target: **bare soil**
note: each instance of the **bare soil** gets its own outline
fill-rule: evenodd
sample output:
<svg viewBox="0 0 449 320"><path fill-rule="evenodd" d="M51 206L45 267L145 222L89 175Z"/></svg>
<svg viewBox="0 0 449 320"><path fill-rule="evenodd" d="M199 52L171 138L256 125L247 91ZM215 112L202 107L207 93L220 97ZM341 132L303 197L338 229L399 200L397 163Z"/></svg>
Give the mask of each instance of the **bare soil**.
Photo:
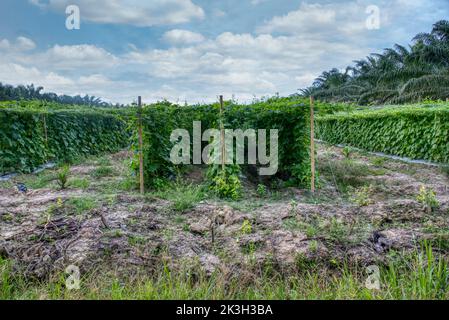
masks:
<svg viewBox="0 0 449 320"><path fill-rule="evenodd" d="M87 180L89 185L84 188L70 186L65 190L58 190L55 181L51 179L44 188L31 190L24 194L15 191L14 183L40 178L55 173L49 170L37 176L17 176L12 182L0 184L0 255L15 262L16 267L30 277L44 278L73 264L87 272L105 265L117 270L125 271L135 269L152 271L157 262L163 261L175 268L187 264L199 264L208 274L214 271L231 272L246 263L261 264L269 261L286 270L300 261L319 261L332 265L347 263L366 265L374 263L388 263L392 252L418 250L423 240L430 241L444 256L449 248L449 178L440 168L382 159L354 152L347 160L338 148L320 145L317 162L320 175L320 190L313 195L306 191L294 188L267 186L267 194L258 195L257 186L244 177L245 192L241 201L234 202L221 200L209 196L184 212L173 211L173 202L151 194L140 196L137 191L125 189L123 182L130 178L126 166L129 154L124 152L106 157L115 173L110 177L93 178L92 171L105 164L94 161L72 167L70 179ZM435 191L439 206L431 211L416 200L422 186ZM204 168L194 168L183 177L186 183L201 183L204 179ZM367 204L353 199L363 186L370 186L362 196Z"/></svg>

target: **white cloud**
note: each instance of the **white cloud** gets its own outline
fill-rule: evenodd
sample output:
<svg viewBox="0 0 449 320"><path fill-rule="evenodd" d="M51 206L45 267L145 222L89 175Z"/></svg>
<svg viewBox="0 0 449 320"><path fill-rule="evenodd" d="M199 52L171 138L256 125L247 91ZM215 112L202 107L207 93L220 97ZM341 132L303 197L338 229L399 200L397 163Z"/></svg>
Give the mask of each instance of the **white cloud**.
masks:
<svg viewBox="0 0 449 320"><path fill-rule="evenodd" d="M205 15L204 10L200 7L196 5L190 0L152 0L148 1L134 0L97 0L94 5L91 0L50 0L46 1L40 0L30 0L31 3L42 8L48 8L63 13L68 5L78 5L81 13L81 20L84 20L96 23L111 24L127 24L142 27L185 23L197 19L203 19Z"/></svg>
<svg viewBox="0 0 449 320"><path fill-rule="evenodd" d="M28 51L32 50L36 48L36 44L30 39L22 36L20 36L13 42L9 41L8 39L4 39L0 40L0 50L4 51L19 52L24 51Z"/></svg>
<svg viewBox="0 0 449 320"><path fill-rule="evenodd" d="M260 4L262 3L264 3L270 0L251 0L251 4L255 6Z"/></svg>
<svg viewBox="0 0 449 320"><path fill-rule="evenodd" d="M433 0L439 13L425 0L373 0L381 8L382 23L380 32L371 32L365 28L366 7L372 0L339 0L334 2L326 1L326 4L304 3L294 10L260 23L259 27L254 26L255 33L222 32L213 38L207 38L201 34L181 29L171 29L160 37L170 45L165 50L153 43L146 49L142 49L144 43L136 43L135 39L122 42L128 52L113 54L94 44L56 45L40 51L33 42L16 39L0 39L0 79L4 82L43 85L47 91L70 94L86 94L100 96L113 102L130 103L140 94L147 103L165 98L172 101L207 102L215 100L218 93L230 98L233 94L240 101L246 101L278 92L282 95L292 94L299 88L306 87L323 71L335 67L342 69L355 60L398 42L405 44L418 32L429 30L431 25L440 16L447 16L448 11L443 0ZM118 19L119 23L126 23L148 25L153 16L141 18L146 9L162 1L136 1L134 6L124 7L132 2L111 0L105 6L111 10L96 9L92 6L81 7L81 16L86 15L94 19ZM49 0L46 6L55 9L55 3L66 3L67 1ZM170 15L160 13L157 18L166 21ZM420 22L418 26L405 23L412 20ZM166 12L183 11L172 8ZM209 8L212 17L215 11ZM177 17L170 21L180 21ZM173 0L166 3L181 2ZM185 26L193 30L194 26Z"/></svg>
<svg viewBox="0 0 449 320"><path fill-rule="evenodd" d="M59 70L68 70L81 68L92 69L110 67L118 63L118 58L113 55L102 48L92 45L83 44L81 45L75 45L65 46L55 45L39 57L42 61L43 64L51 63L52 67Z"/></svg>
<svg viewBox="0 0 449 320"><path fill-rule="evenodd" d="M261 26L257 28L257 33L270 33L301 34L311 33L323 35L328 35L331 33L339 33L351 30L354 31L363 31L365 27L365 22L366 18L365 11L365 6L357 2L346 2L342 3L324 4L313 3L315 4L302 3L298 10L292 11L282 16L276 16Z"/></svg>
<svg viewBox="0 0 449 320"><path fill-rule="evenodd" d="M175 45L186 45L199 43L204 41L205 40L204 36L199 33L192 32L187 30L175 29L165 33L163 36L163 40L168 43Z"/></svg>
<svg viewBox="0 0 449 320"><path fill-rule="evenodd" d="M234 34L226 31L214 39L210 39L196 45L184 48L170 48L166 50L159 50L135 51L126 55L126 60L136 64L135 69L147 73L149 77L161 83L170 83L172 87L178 88L181 94L191 88L196 91L198 96L206 95L212 97L221 92L230 94L234 93L241 97L248 98L280 92L284 94L291 94L301 87L308 86L313 78L311 74L317 75L326 67L326 63L333 59L333 63L341 65L366 53L362 48L356 48L340 43L327 42L320 40L306 39L300 36L273 36L265 34L256 36L249 34ZM188 98L196 100L198 97L193 96Z"/></svg>
<svg viewBox="0 0 449 320"><path fill-rule="evenodd" d="M16 45L17 49L21 51L27 51L35 49L36 45L32 40L22 36L17 38Z"/></svg>

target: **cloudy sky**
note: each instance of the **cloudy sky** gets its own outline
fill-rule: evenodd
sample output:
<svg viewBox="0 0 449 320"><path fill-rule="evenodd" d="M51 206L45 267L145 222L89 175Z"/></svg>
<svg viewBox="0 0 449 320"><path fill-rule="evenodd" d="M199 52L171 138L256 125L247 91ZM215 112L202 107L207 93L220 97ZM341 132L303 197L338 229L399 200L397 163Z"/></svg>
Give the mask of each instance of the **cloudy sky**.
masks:
<svg viewBox="0 0 449 320"><path fill-rule="evenodd" d="M219 93L228 98L232 96L243 102L253 98L275 94L288 95L310 84L322 71L334 67L343 68L355 60L397 43L408 44L415 34L430 30L433 23L449 17L449 0L212 0L0 0L0 82L12 84L33 84L44 86L46 91L69 94L88 94L102 97L107 101L125 103L132 102L140 94L147 103L162 99L190 103L214 101ZM80 8L81 26L79 30L67 30L66 25L66 9L68 5L76 5ZM374 5L380 9L380 29L367 28L366 21L371 17L366 8Z"/></svg>

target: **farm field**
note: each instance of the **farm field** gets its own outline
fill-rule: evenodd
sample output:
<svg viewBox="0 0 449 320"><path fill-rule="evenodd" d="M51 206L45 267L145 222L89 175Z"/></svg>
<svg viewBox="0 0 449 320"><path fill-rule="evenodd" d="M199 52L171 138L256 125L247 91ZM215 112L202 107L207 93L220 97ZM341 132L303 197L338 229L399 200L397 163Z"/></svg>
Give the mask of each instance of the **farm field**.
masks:
<svg viewBox="0 0 449 320"><path fill-rule="evenodd" d="M1 0L0 5L0 301L18 313L16 300L82 301L95 300L146 300L138 305L147 311L185 318L240 318L255 316L280 319L309 305L317 313L330 310L337 315L339 303L325 309L300 300L449 300L449 22L448 0L407 1L317 0L222 0L94 1L80 0ZM116 305L126 318L139 308L123 308L116 302L106 309L111 312ZM365 303L362 312L341 312L360 316L369 312ZM35 314L61 315L52 308Z"/></svg>
<svg viewBox="0 0 449 320"><path fill-rule="evenodd" d="M253 176L241 176L243 197L237 201L218 199L205 185L206 167L189 167L165 185L141 195L135 188L134 178L129 169L131 154L126 151L98 157L90 157L71 165L66 189L60 190L58 183L59 167L36 174L21 175L0 184L0 270L1 276L0 299L448 299L447 279L448 275L447 255L449 244L449 173L441 168L391 160L319 143L317 159L320 187L316 194L280 183L265 187ZM69 264L79 266L82 273L81 290L66 291L64 269ZM371 290L366 287L367 266L377 265L380 270L380 290ZM26 194L18 193L13 187L20 182L30 188Z"/></svg>

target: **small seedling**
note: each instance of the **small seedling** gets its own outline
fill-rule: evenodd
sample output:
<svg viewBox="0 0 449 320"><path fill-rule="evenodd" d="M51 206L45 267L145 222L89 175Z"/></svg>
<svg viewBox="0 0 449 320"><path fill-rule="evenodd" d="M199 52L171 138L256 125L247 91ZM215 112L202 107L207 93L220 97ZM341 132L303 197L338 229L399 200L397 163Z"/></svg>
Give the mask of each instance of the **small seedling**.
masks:
<svg viewBox="0 0 449 320"><path fill-rule="evenodd" d="M64 165L58 172L57 177L57 181L59 186L61 190L66 189L70 172L70 168L69 165Z"/></svg>
<svg viewBox="0 0 449 320"><path fill-rule="evenodd" d="M370 186L364 186L356 190L355 191L353 196L350 201L352 201L361 207L366 206L367 206L373 203L373 201L371 198L371 196L373 192L373 188L370 184Z"/></svg>
<svg viewBox="0 0 449 320"><path fill-rule="evenodd" d="M267 187L265 185L261 184L259 184L257 188L257 193L259 197L266 197L267 195Z"/></svg>
<svg viewBox="0 0 449 320"><path fill-rule="evenodd" d="M343 148L342 151L343 154L346 159L352 158L351 157L352 153L352 149L349 147L347 146Z"/></svg>
<svg viewBox="0 0 449 320"><path fill-rule="evenodd" d="M437 199L436 198L436 194L434 190L433 189L429 189L424 186L421 186L420 189L419 193L417 197L417 201L422 204L424 208L428 213L433 213L431 212L439 207L439 203Z"/></svg>
<svg viewBox="0 0 449 320"><path fill-rule="evenodd" d="M247 234L251 234L252 232L252 226L250 221L248 220L244 220L240 229L240 230L243 235Z"/></svg>

